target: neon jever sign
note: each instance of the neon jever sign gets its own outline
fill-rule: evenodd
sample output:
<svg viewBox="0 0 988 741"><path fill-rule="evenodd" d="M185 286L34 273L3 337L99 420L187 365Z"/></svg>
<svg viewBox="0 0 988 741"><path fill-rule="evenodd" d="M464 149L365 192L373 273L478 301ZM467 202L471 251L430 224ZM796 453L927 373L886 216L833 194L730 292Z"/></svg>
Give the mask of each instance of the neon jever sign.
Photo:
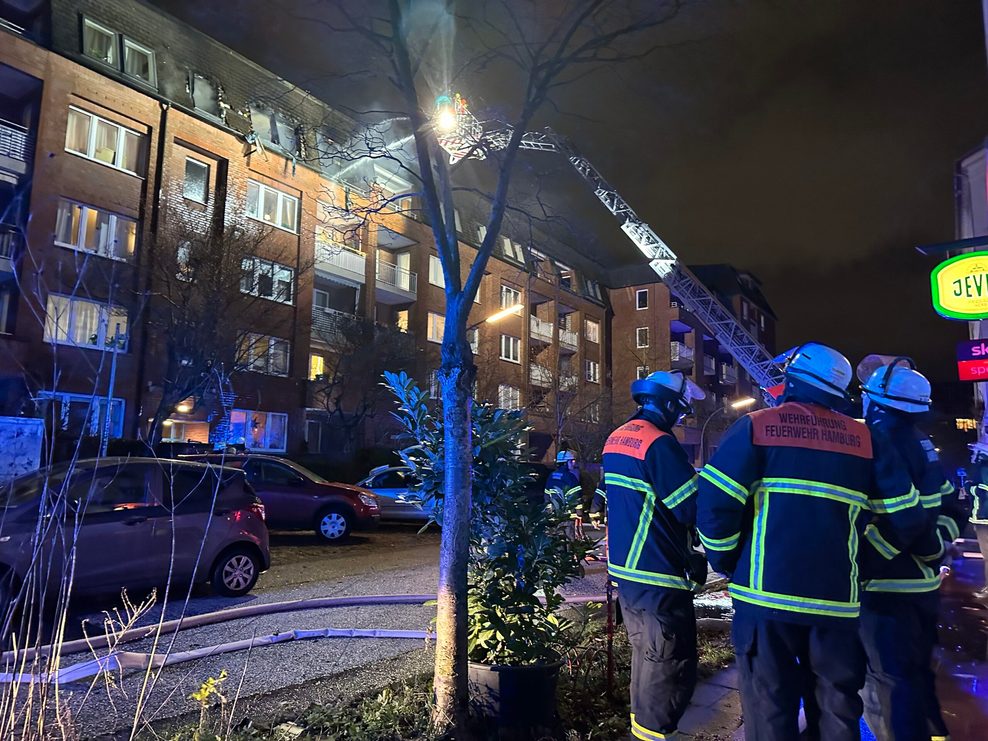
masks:
<svg viewBox="0 0 988 741"><path fill-rule="evenodd" d="M950 259L937 266L931 274L932 302L935 309L942 316L955 319L968 320L988 318L988 251L980 251L961 255Z"/></svg>

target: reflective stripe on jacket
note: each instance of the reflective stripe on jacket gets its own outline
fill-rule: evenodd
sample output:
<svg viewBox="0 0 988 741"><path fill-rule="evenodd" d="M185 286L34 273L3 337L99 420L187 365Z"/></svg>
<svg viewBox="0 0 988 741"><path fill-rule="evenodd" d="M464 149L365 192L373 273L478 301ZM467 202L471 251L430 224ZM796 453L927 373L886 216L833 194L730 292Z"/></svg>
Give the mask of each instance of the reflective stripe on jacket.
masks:
<svg viewBox="0 0 988 741"><path fill-rule="evenodd" d="M687 576L687 562L695 516L696 472L675 436L661 430L646 418L636 418L616 429L609 437L604 448L603 463L608 523L608 573L618 581L668 589L691 590L696 586Z"/></svg>
<svg viewBox="0 0 988 741"><path fill-rule="evenodd" d="M976 524L988 524L988 484L982 483L970 487L973 500L973 507L969 522Z"/></svg>
<svg viewBox="0 0 988 741"><path fill-rule="evenodd" d="M700 473L697 522L701 540L713 569L730 576L736 611L760 611L775 619L818 624L859 616L858 548L870 512L880 513L894 525L893 530L909 543L922 532L924 517L916 490L899 466L890 465L884 450L876 449L867 426L821 405L788 401L777 407L754 412L736 422L725 435L712 460Z"/></svg>

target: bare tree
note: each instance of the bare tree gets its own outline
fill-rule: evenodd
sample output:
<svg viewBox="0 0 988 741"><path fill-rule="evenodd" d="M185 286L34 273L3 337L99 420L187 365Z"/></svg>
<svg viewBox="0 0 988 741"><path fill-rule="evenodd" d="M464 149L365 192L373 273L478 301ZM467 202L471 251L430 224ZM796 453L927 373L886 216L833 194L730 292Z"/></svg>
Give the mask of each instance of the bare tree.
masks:
<svg viewBox="0 0 988 741"><path fill-rule="evenodd" d="M556 106L555 96L600 67L647 54L645 32L667 22L679 9L679 1L644 3L625 0L575 0L565 3L487 2L473 12L461 12L452 1L425 3L408 0L348 0L324 4L311 20L333 31L357 34L367 49L367 58L383 63L379 72L393 84L396 100L390 115L407 119L412 160L396 160L414 187L441 263L445 280L446 318L441 353L440 379L446 454L444 518L440 553L435 678L436 706L434 721L439 731L462 723L467 708L466 637L468 537L471 497L470 397L476 371L467 336L468 315L499 234L508 205L511 182L522 141L545 106ZM432 120L436 95L452 92L447 87L467 81L482 85L484 78L515 99L503 101L501 135L495 148L482 139L460 154L467 158L484 156L491 188L479 189L457 184L459 165L448 165L448 154L439 141ZM462 265L455 220L454 195L458 190L472 190L487 202L486 231L469 267ZM357 143L361 153L348 157L394 157L387 145L376 148L366 136Z"/></svg>

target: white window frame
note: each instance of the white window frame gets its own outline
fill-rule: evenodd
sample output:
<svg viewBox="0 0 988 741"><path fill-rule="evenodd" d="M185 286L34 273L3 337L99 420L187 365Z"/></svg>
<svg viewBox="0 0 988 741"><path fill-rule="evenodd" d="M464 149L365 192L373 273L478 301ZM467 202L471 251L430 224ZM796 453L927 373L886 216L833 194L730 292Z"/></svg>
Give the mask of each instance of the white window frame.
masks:
<svg viewBox="0 0 988 741"><path fill-rule="evenodd" d="M87 149L84 153L68 148L68 130L66 126L66 140L63 147L67 153L83 158L107 167L139 177L144 175L136 170L130 170L116 163L116 159L120 157L125 149L123 143L127 134L137 137L139 141L138 165L144 165L145 154L144 149L146 136L134 130L115 122L92 113L76 106L69 105L69 110L73 111L90 119L89 135L87 143ZM109 163L95 157L96 133L100 122L117 128L117 139L114 163Z"/></svg>
<svg viewBox="0 0 988 741"><path fill-rule="evenodd" d="M83 56L118 70L123 61L120 58L119 33L88 17L84 16L83 21L83 36L82 40L83 50ZM90 30L94 30L100 33L108 35L111 39L111 44L110 48L112 56L110 60L103 59L90 55L88 51L87 37Z"/></svg>
<svg viewBox="0 0 988 741"><path fill-rule="evenodd" d="M120 68L124 75L153 87L157 88L156 67L155 51L123 35L123 48L120 60ZM137 75L133 75L127 72L126 55L128 50L136 51L147 56L150 76L150 79L145 79Z"/></svg>
<svg viewBox="0 0 988 741"><path fill-rule="evenodd" d="M429 283L440 288L445 288L445 280L441 261L437 255L430 254L429 259Z"/></svg>
<svg viewBox="0 0 988 741"><path fill-rule="evenodd" d="M245 274L242 279L240 289L242 293L288 305L294 305L296 292L295 277L295 270L291 267L257 257L250 257L243 260L243 269ZM267 268L271 271L272 287L272 296L265 296L260 293L258 287L258 276L262 274L258 267ZM279 296L277 275L279 272L288 273L291 296L286 300ZM247 279L248 261L250 262L250 287L244 287Z"/></svg>
<svg viewBox="0 0 988 741"><path fill-rule="evenodd" d="M520 290L504 284L502 284L500 294L500 309L507 309L513 306L519 305L523 303L522 292ZM511 300L507 301L505 300L509 297Z"/></svg>
<svg viewBox="0 0 988 741"><path fill-rule="evenodd" d="M641 380L645 378L650 374L650 370L648 365L641 365L636 367L636 379Z"/></svg>
<svg viewBox="0 0 988 741"><path fill-rule="evenodd" d="M635 296L636 310L644 310L648 309L649 301L648 288L644 289L637 289ZM644 305L642 305L642 297L644 297Z"/></svg>
<svg viewBox="0 0 988 741"><path fill-rule="evenodd" d="M649 327L636 327L636 349L644 349L650 347Z"/></svg>
<svg viewBox="0 0 988 741"><path fill-rule="evenodd" d="M183 197L194 202L202 204L208 203L210 188L210 174L211 168L209 164L200 160L190 157L185 157L185 171L183 177ZM204 194L200 197L194 195L190 195L187 188L188 180L188 172L190 164L205 171L205 179Z"/></svg>
<svg viewBox="0 0 988 741"><path fill-rule="evenodd" d="M245 359L245 371L280 377L286 377L290 376L291 356L291 342L287 339L271 336L251 333L246 336ZM286 360L284 372L275 372L274 367L274 359L276 355L276 348L283 343L286 349Z"/></svg>
<svg viewBox="0 0 988 741"><path fill-rule="evenodd" d="M595 280L587 279L585 282L586 292L590 297L598 301L603 301L601 290L599 282Z"/></svg>
<svg viewBox="0 0 988 741"><path fill-rule="evenodd" d="M37 399L57 402L63 406L61 418L66 419L68 410L66 405L72 403L86 403L89 407L89 417L88 424L90 436L101 436L105 422L105 417L103 411L106 405L106 396L98 396L86 394L79 394L56 391L40 390L37 394ZM122 438L125 418L126 406L125 398L113 397L110 401L111 427L109 434L111 438ZM112 424L113 408L120 408L119 424Z"/></svg>
<svg viewBox="0 0 988 741"><path fill-rule="evenodd" d="M122 306L79 298L64 294L50 293L46 302L46 315L44 327L44 339L47 343L101 351L127 353L129 348L130 317ZM79 344L72 339L77 308L83 304L97 307L99 315L95 345L91 343ZM122 311L127 318L122 347L117 341L111 346L107 346L107 338L110 332L111 309ZM68 315L64 322L66 329L66 338L58 338L59 331L63 324L60 317L52 315L52 297L68 301Z"/></svg>
<svg viewBox="0 0 988 741"><path fill-rule="evenodd" d="M245 213L251 219L284 231L297 234L299 229L300 207L300 198L253 179L248 179L248 196L245 207ZM283 211L283 206L286 201L294 202L294 212L295 216L294 223L291 228L283 226L278 222L265 220L263 214L264 194L269 191L276 194L278 199L277 204L277 212L280 216ZM257 209L256 213L250 213L250 191L251 187L256 187L258 192L255 201Z"/></svg>
<svg viewBox="0 0 988 741"><path fill-rule="evenodd" d="M587 382L599 384L600 380L600 365L598 361L589 359L585 359L585 375Z"/></svg>
<svg viewBox="0 0 988 741"><path fill-rule="evenodd" d="M521 410L521 388L507 384L498 384L498 408L512 411Z"/></svg>
<svg viewBox="0 0 988 741"><path fill-rule="evenodd" d="M256 416L263 415L267 418L265 421L265 432L264 447L253 447L247 446L248 450L256 452L286 452L289 433L288 428L288 414L281 412L267 412L239 409L233 409L231 416L231 434L232 432L232 416L238 414L243 414L245 430L244 441L245 446L249 438L247 425L251 423L251 418ZM280 417L284 419L284 423L283 427L285 439L282 445L278 446L272 446L268 432L272 429L269 420L272 417Z"/></svg>
<svg viewBox="0 0 988 741"><path fill-rule="evenodd" d="M504 236L502 238L503 248L506 256L520 263L524 264L524 253L521 245L511 240L510 237Z"/></svg>
<svg viewBox="0 0 988 741"><path fill-rule="evenodd" d="M64 206L69 208L76 207L81 209L80 216L74 243L68 243L58 240L57 227L53 241L55 245L68 249L124 262L128 262L136 251L139 232L137 220L131 218L118 215L109 211L60 197L57 208L56 228ZM85 236L89 211L105 215L109 216L108 227L114 241L118 224L125 222L134 224L135 236L134 253L129 253L125 256L111 254L100 248L93 250L88 248L85 244Z"/></svg>
<svg viewBox="0 0 988 741"><path fill-rule="evenodd" d="M501 334L500 345L500 359L517 364L521 364L521 338L506 334Z"/></svg>
<svg viewBox="0 0 988 741"><path fill-rule="evenodd" d="M427 323L427 340L434 343L441 344L443 338L445 323L445 315L433 312L428 312Z"/></svg>
<svg viewBox="0 0 988 741"><path fill-rule="evenodd" d="M600 322L596 319L585 319L585 333L587 341L599 344L600 342Z"/></svg>

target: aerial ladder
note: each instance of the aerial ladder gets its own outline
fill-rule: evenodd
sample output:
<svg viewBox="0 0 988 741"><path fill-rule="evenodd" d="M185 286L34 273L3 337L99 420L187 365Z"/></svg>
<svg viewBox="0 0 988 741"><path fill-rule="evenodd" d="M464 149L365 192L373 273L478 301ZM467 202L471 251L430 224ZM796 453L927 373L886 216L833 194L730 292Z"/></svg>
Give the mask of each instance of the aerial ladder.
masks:
<svg viewBox="0 0 988 741"><path fill-rule="evenodd" d="M783 383L783 374L779 363L702 282L688 268L669 247L604 178L598 170L565 138L547 127L544 131L523 133L520 144L521 149L558 153L565 156L576 171L590 185L598 199L618 221L621 229L647 259L650 266L676 299L704 325L735 360L766 393ZM488 152L505 149L514 133L513 129L504 125L488 128L471 113L464 98L457 94L437 98L434 122L439 142L449 154L451 164L465 158L483 159Z"/></svg>

